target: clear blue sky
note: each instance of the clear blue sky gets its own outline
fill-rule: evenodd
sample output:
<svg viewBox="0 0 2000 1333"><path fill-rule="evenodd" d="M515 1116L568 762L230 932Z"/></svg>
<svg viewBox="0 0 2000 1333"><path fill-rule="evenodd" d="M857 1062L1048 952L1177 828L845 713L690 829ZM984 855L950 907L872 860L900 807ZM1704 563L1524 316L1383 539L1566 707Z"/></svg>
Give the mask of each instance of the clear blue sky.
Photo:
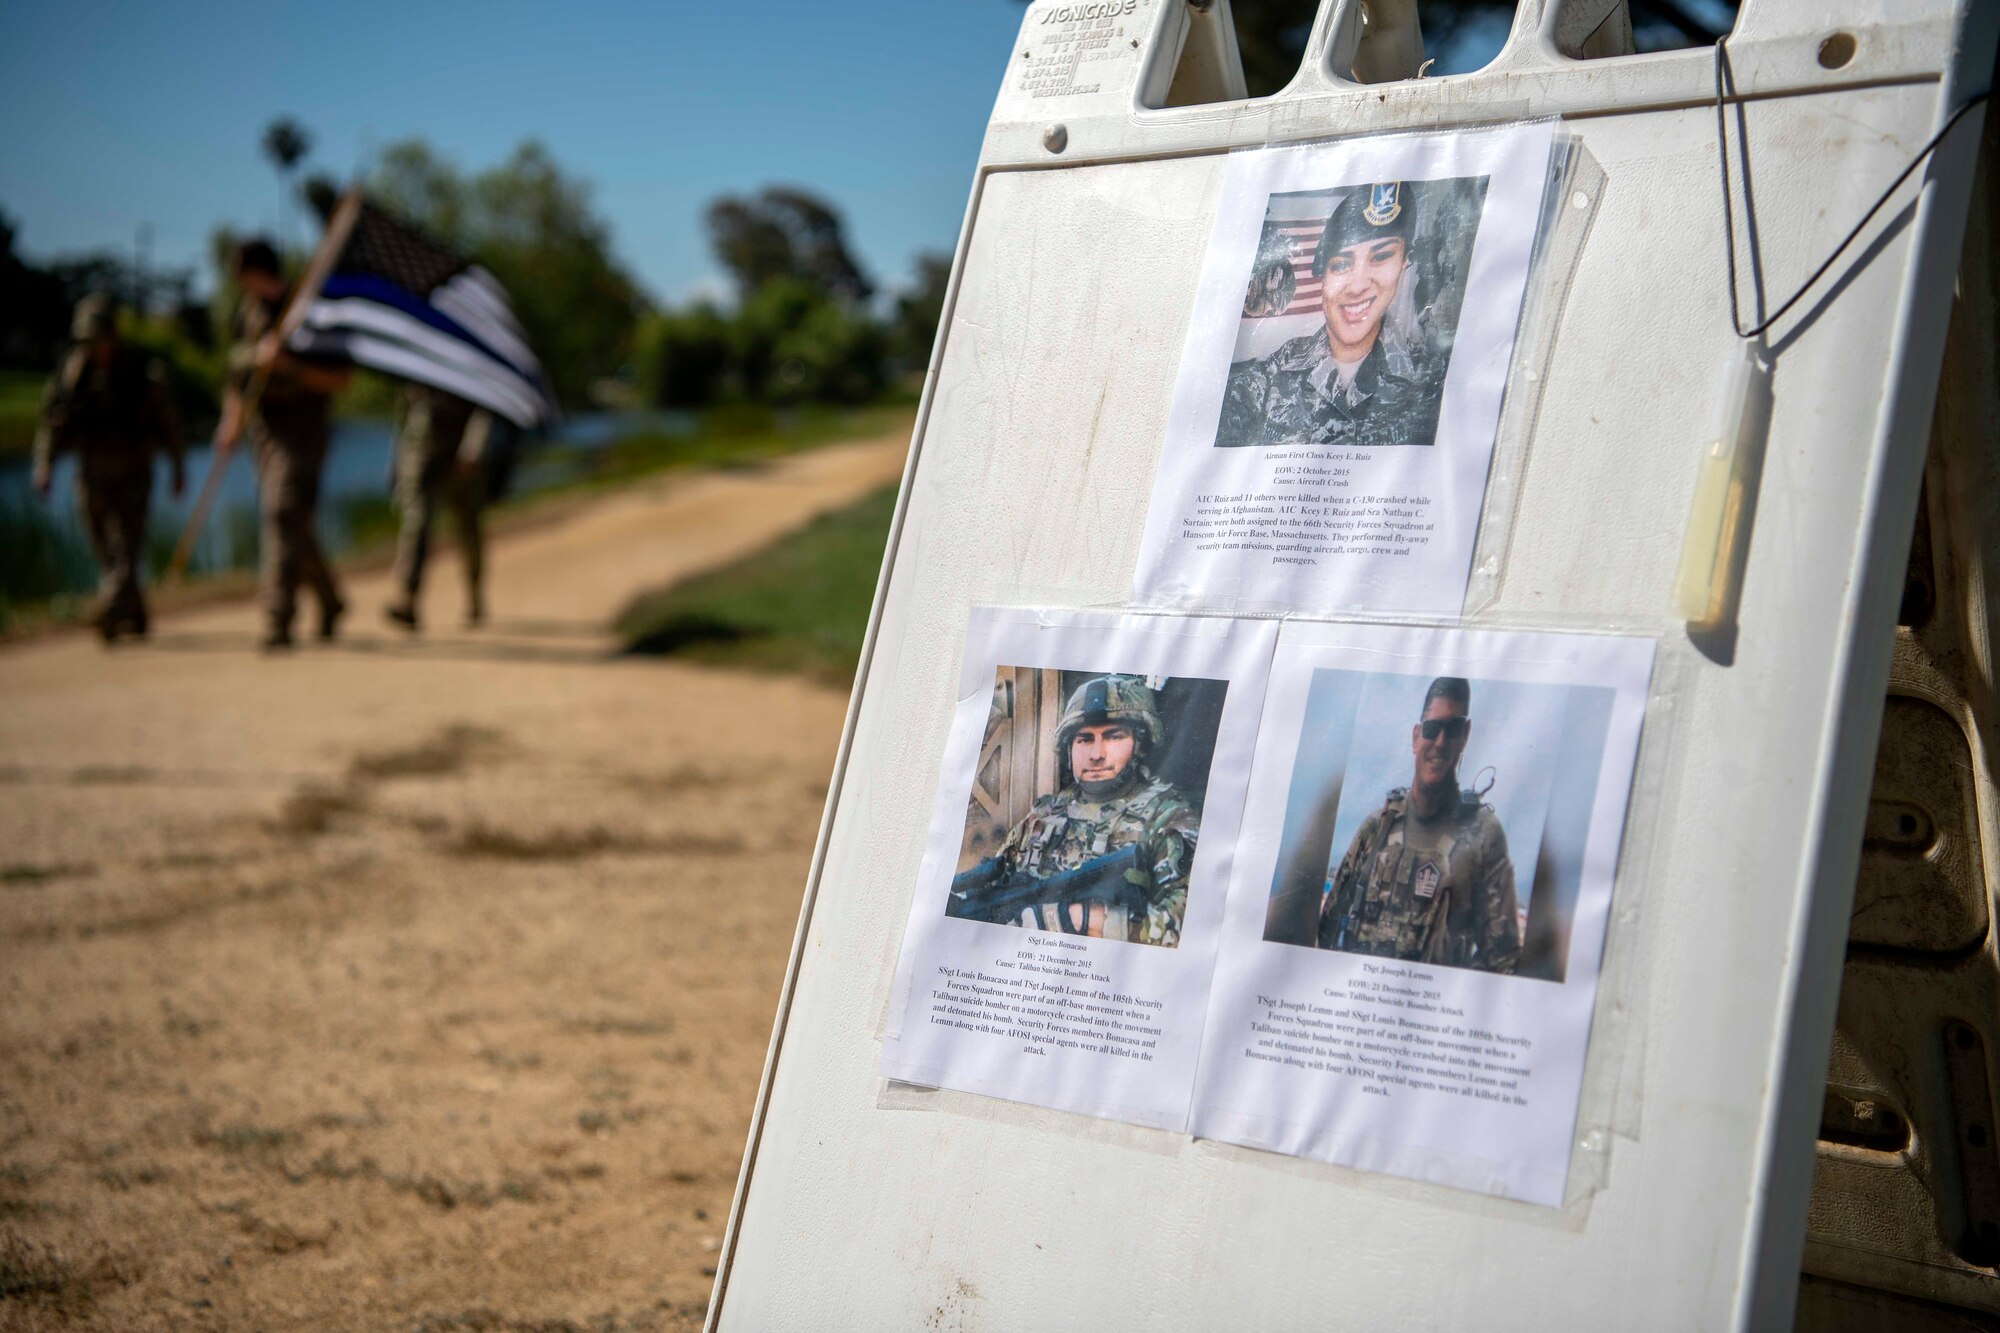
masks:
<svg viewBox="0 0 2000 1333"><path fill-rule="evenodd" d="M258 147L264 126L281 113L300 120L316 140L308 168L346 177L385 144L419 135L467 170L498 162L526 137L540 138L568 170L594 183L597 207L613 226L616 252L655 298L672 301L720 283L699 224L702 206L714 196L780 182L803 185L832 200L847 217L852 247L883 286L902 285L918 251L952 249L978 147L1024 9L1009 0L766 0L762 3L453 4L356 0L335 4L141 3L77 0L60 6L13 3L0 8L0 207L18 226L17 246L32 259L113 247L129 252L138 225L151 223L155 265L204 267L211 228L271 229L278 212L278 181Z"/></svg>

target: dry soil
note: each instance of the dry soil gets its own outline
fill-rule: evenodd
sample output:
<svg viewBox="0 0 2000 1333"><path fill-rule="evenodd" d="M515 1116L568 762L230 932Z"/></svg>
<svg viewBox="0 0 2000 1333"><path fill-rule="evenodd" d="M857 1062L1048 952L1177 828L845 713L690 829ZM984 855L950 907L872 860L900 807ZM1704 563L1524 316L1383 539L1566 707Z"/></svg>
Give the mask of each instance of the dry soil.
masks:
<svg viewBox="0 0 2000 1333"><path fill-rule="evenodd" d="M733 558L895 476L906 438L817 449L755 472L716 473L635 487L514 534L492 552L492 625L406 637L381 623L382 575L349 586L351 633L277 659L257 653L255 608L231 604L164 618L147 645L106 651L79 633L0 649L0 1327L122 1329L646 1330L697 1327L706 1303L845 698L799 681L617 657L607 624L632 593ZM455 626L460 611L455 560L443 559L426 589L428 620Z"/></svg>

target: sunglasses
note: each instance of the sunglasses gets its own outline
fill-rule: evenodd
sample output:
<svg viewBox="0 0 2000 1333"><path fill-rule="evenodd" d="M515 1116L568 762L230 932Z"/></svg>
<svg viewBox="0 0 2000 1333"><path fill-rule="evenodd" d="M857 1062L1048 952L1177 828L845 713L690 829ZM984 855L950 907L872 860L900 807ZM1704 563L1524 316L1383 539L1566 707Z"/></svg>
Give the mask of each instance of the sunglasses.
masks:
<svg viewBox="0 0 2000 1333"><path fill-rule="evenodd" d="M1453 741L1463 738L1469 727L1469 718L1455 717L1423 719L1420 723L1420 730L1423 739L1427 741L1435 740L1441 735Z"/></svg>

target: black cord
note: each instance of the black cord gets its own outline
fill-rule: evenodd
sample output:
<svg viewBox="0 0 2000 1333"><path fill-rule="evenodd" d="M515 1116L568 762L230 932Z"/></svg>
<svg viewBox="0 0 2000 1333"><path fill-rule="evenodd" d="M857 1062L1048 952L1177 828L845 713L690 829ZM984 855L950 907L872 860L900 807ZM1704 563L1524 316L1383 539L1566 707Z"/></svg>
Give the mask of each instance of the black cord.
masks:
<svg viewBox="0 0 2000 1333"><path fill-rule="evenodd" d="M1766 332L1820 281L1910 175L1923 163L1968 112L1988 100L1990 93L1976 94L1958 107L1798 290L1762 322L1747 330L1741 325L1733 214L1728 162L1725 108L1724 71L1728 63L1726 36L1715 43L1715 103L1732 329L1743 339L1757 338Z"/></svg>

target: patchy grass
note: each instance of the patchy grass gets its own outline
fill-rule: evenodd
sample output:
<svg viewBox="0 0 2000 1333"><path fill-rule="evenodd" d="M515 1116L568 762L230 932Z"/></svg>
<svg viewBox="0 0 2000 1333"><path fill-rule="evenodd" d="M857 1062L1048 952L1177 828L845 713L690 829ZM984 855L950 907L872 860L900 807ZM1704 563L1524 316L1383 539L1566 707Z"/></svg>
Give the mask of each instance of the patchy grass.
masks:
<svg viewBox="0 0 2000 1333"><path fill-rule="evenodd" d="M540 1183L530 1177L508 1176L492 1187L483 1180L465 1180L426 1172L417 1174L385 1174L380 1178L392 1189L413 1194L422 1201L445 1212L462 1207L489 1208L503 1202L535 1202L543 1196Z"/></svg>
<svg viewBox="0 0 2000 1333"><path fill-rule="evenodd" d="M67 780L72 785L83 786L106 785L140 785L155 781L160 775L149 767L130 765L87 765L71 771Z"/></svg>
<svg viewBox="0 0 2000 1333"><path fill-rule="evenodd" d="M442 850L456 857L522 861L561 861L614 852L645 851L644 840L595 825L582 829L557 829L535 834L521 833L474 820L447 839Z"/></svg>
<svg viewBox="0 0 2000 1333"><path fill-rule="evenodd" d="M367 805L365 792L352 783L332 784L308 781L288 796L270 825L273 832L295 837L309 837L324 834L341 818L361 813Z"/></svg>
<svg viewBox="0 0 2000 1333"><path fill-rule="evenodd" d="M542 1055L534 1052L512 1053L490 1048L483 1048L475 1054L494 1068L509 1072L538 1069L543 1063Z"/></svg>
<svg viewBox="0 0 2000 1333"><path fill-rule="evenodd" d="M85 1258L73 1258L54 1247L30 1239L9 1228L0 1228L0 1307L37 1308L62 1316L76 1315L90 1306L103 1286L128 1284L134 1274L101 1247Z"/></svg>
<svg viewBox="0 0 2000 1333"><path fill-rule="evenodd" d="M38 1174L22 1163L0 1163L0 1219L38 1214L53 1211L53 1205L28 1196Z"/></svg>
<svg viewBox="0 0 2000 1333"><path fill-rule="evenodd" d="M239 1219L238 1226L239 1231L268 1253L281 1256L309 1248L324 1249L332 1233L332 1227L316 1232L303 1232L283 1222L273 1222L246 1211Z"/></svg>
<svg viewBox="0 0 2000 1333"><path fill-rule="evenodd" d="M272 1152L293 1142L296 1136L289 1130L276 1127L262 1126L247 1122L237 1122L217 1129L204 1124L197 1126L193 1137L197 1144L227 1153L251 1155Z"/></svg>
<svg viewBox="0 0 2000 1333"><path fill-rule="evenodd" d="M198 891L160 900L131 913L82 922L75 927L75 935L81 939L161 931L232 907L272 902L296 891L301 886L297 880L280 877L264 883L242 885L225 893L204 896ZM35 933L42 938L55 938L60 932L58 922L50 921Z"/></svg>
<svg viewBox="0 0 2000 1333"><path fill-rule="evenodd" d="M684 763L663 771L619 774L611 779L617 785L649 795L676 795L689 790L713 790L734 784L738 779L732 773L698 764Z"/></svg>
<svg viewBox="0 0 2000 1333"><path fill-rule="evenodd" d="M238 1122L217 1130L197 1127L195 1142L231 1154L250 1158L294 1186L317 1182L372 1181L394 1192L411 1195L442 1212L462 1208L488 1209L504 1203L538 1202L546 1198L546 1182L540 1177L509 1172L496 1182L419 1169L388 1170L371 1154L348 1159L331 1149L322 1150L309 1159L283 1151L300 1145L300 1135L290 1130ZM265 1227L240 1201L207 1207L212 1211L242 1214L259 1229ZM300 1244L285 1245L284 1237L274 1234L260 1237L278 1243L273 1252L319 1243L310 1237L300 1237ZM544 1173L548 1179L567 1184L573 1175ZM331 1117L347 1125L363 1123L350 1117ZM314 1117L314 1123L324 1123L329 1117Z"/></svg>
<svg viewBox="0 0 2000 1333"><path fill-rule="evenodd" d="M462 826L443 841L441 850L452 857L530 862L564 861L600 855L628 854L741 855L747 848L738 836L679 833L657 838L627 833L597 825L576 829L557 828L537 833L524 833L474 820Z"/></svg>
<svg viewBox="0 0 2000 1333"><path fill-rule="evenodd" d="M68 877L95 874L95 865L88 863L58 863L50 864L17 863L0 866L0 886L33 886Z"/></svg>
<svg viewBox="0 0 2000 1333"><path fill-rule="evenodd" d="M410 747L365 753L356 757L350 764L350 777L357 780L378 781L402 778L451 776L465 770L474 758L497 747L504 738L494 729L454 722L432 736Z"/></svg>
<svg viewBox="0 0 2000 1333"><path fill-rule="evenodd" d="M566 1318L515 1317L483 1306L449 1314L433 1312L423 1315L411 1326L410 1333L664 1333L700 1329L707 1310L704 1304L658 1302L631 1312L607 1311L591 1316L583 1323Z"/></svg>
<svg viewBox="0 0 2000 1333"><path fill-rule="evenodd" d="M339 781L308 780L295 789L265 826L273 833L294 838L315 838L332 830L339 821L368 812L371 788L380 783L401 779L451 776L462 772L481 756L503 747L504 737L496 730L465 723L454 723L410 746L357 754ZM447 825L432 817L417 816L408 821L420 831L434 835L445 833ZM521 859L551 859L564 853L552 850L545 856L529 856Z"/></svg>
<svg viewBox="0 0 2000 1333"><path fill-rule="evenodd" d="M553 1016L564 1028L598 1035L654 1036L667 1034L674 1025L669 1021L627 1018L614 1015L601 1014L589 1015L570 1014Z"/></svg>
<svg viewBox="0 0 2000 1333"><path fill-rule="evenodd" d="M120 1192L128 1191L136 1187L162 1183L170 1179L170 1174L165 1168L153 1163L142 1163L134 1165L107 1164L99 1167L95 1173L97 1181L108 1189Z"/></svg>
<svg viewBox="0 0 2000 1333"><path fill-rule="evenodd" d="M280 1165L284 1178L294 1186L314 1180L341 1182L356 1180L374 1181L395 1192L408 1194L441 1211L469 1208L486 1209L505 1203L538 1202L546 1196L542 1182L534 1177L509 1174L496 1183L424 1171L385 1171L372 1156L346 1162L331 1151L324 1151L303 1166Z"/></svg>
<svg viewBox="0 0 2000 1333"><path fill-rule="evenodd" d="M675 656L715 664L804 673L833 685L850 682L856 667L895 502L896 488L889 486L844 509L830 513L733 565L636 599L619 617L618 626L628 652Z"/></svg>
<svg viewBox="0 0 2000 1333"><path fill-rule="evenodd" d="M162 1015L161 1030L171 1036L190 1038L198 1038L221 1026L219 1020L196 1016L175 1005L170 998L162 997L161 1002Z"/></svg>

